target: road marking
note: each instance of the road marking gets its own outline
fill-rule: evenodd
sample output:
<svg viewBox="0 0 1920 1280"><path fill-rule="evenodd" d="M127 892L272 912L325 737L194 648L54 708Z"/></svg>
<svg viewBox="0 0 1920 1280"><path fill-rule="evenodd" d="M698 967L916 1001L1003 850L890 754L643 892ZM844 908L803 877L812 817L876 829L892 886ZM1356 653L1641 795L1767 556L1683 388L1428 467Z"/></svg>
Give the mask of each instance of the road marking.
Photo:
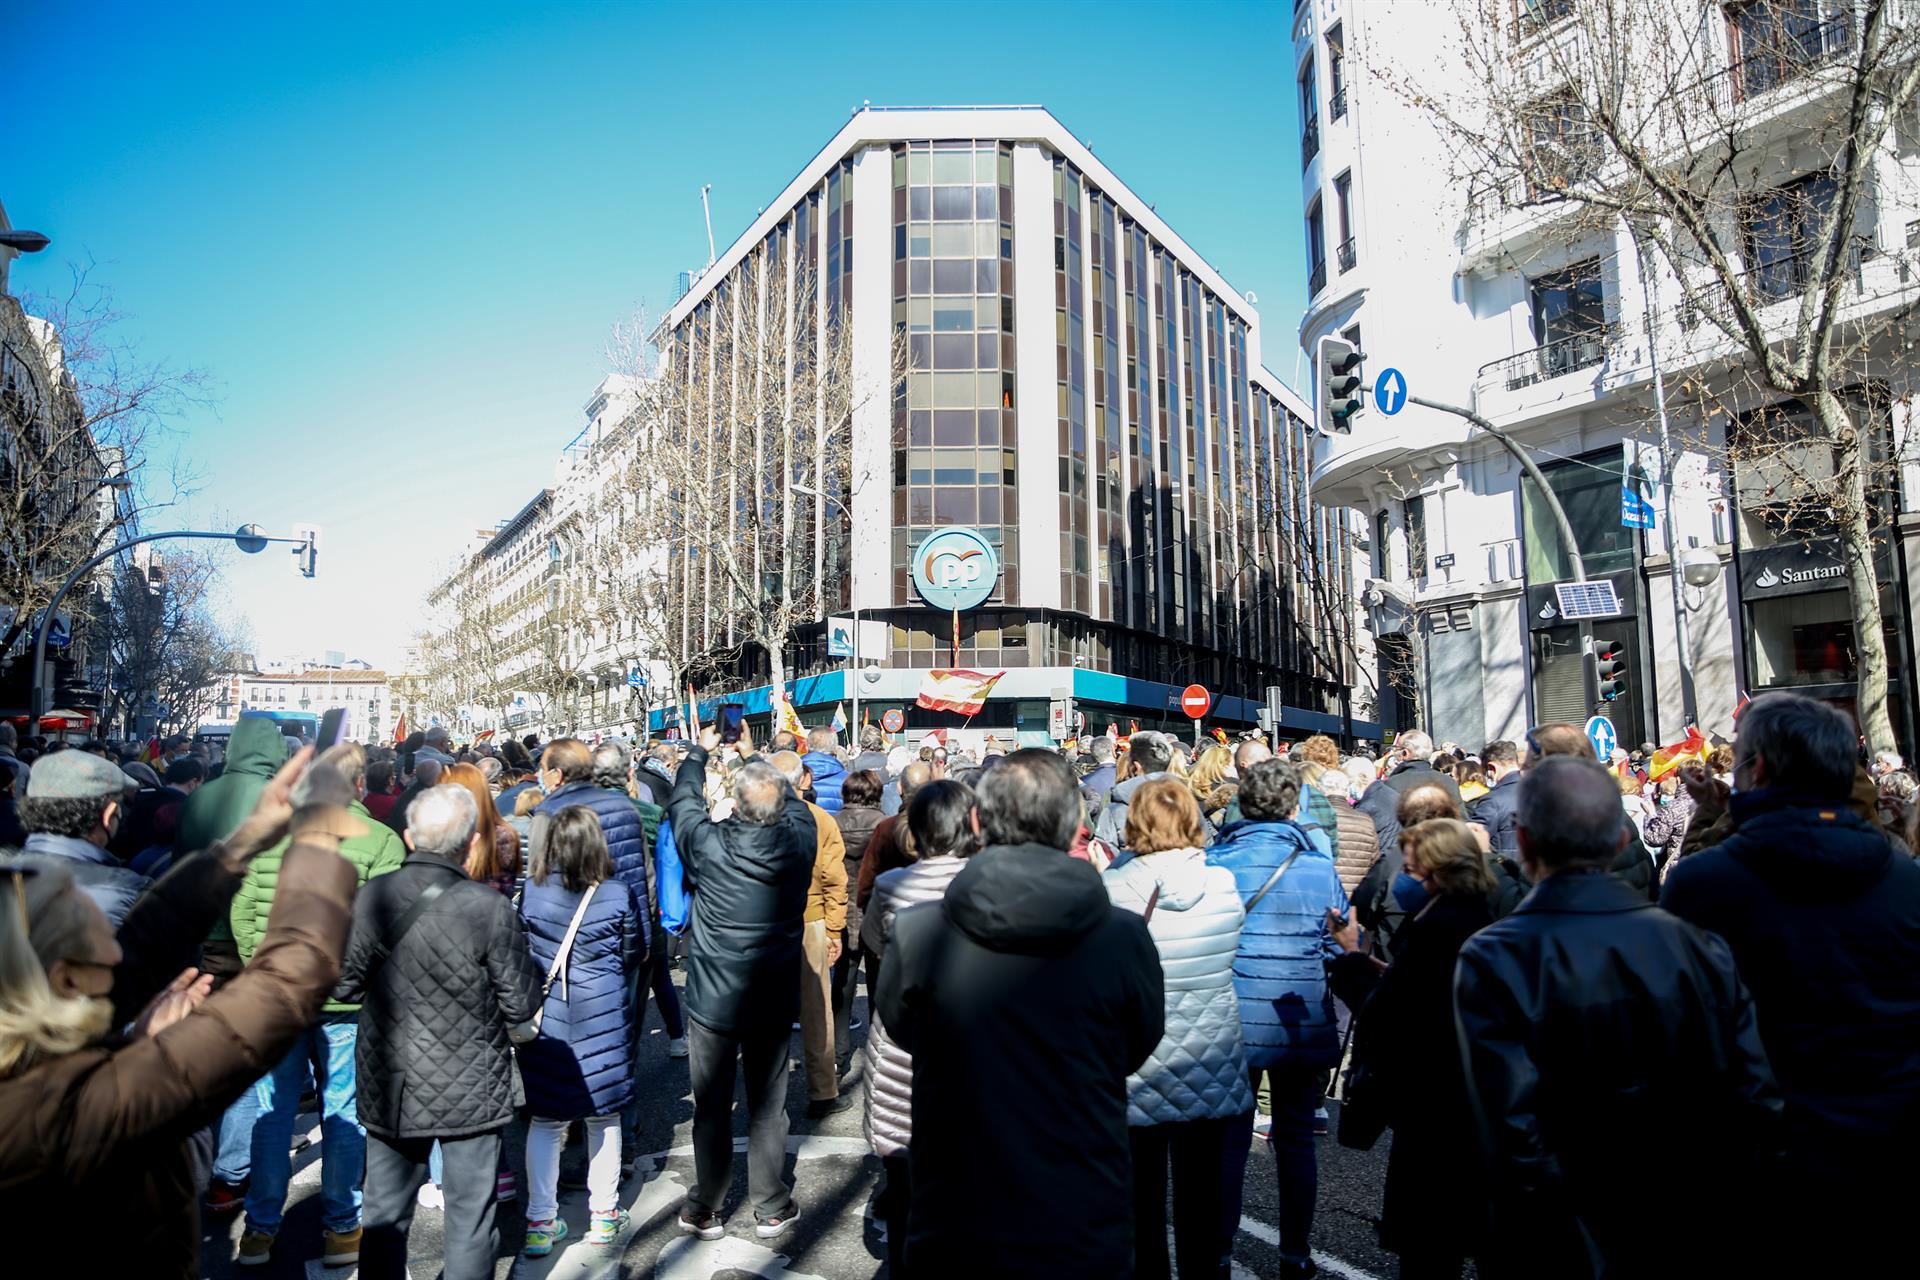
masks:
<svg viewBox="0 0 1920 1280"><path fill-rule="evenodd" d="M1341 1280L1384 1280L1369 1271L1334 1257L1320 1250L1314 1250L1311 1254L1313 1261L1318 1264L1322 1271ZM1279 1245L1279 1233L1275 1228L1250 1217L1243 1216L1239 1225L1239 1230L1277 1249Z"/></svg>

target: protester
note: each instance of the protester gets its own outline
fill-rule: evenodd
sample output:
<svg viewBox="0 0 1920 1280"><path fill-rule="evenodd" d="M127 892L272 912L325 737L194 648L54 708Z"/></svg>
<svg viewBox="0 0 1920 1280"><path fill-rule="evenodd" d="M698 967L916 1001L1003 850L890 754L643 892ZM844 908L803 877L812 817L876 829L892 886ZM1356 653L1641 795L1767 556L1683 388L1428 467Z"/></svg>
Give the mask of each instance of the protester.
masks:
<svg viewBox="0 0 1920 1280"><path fill-rule="evenodd" d="M1581 727L1565 722L1556 722L1538 726L1527 734L1527 752L1523 765L1523 770L1530 770L1546 759L1563 755L1591 761L1595 759L1592 745ZM1640 837L1640 833L1623 809L1620 819L1622 830L1628 837L1612 869L1613 873L1651 901L1657 896L1657 880L1652 856Z"/></svg>
<svg viewBox="0 0 1920 1280"><path fill-rule="evenodd" d="M1271 1100L1271 1141L1278 1169L1282 1276L1292 1280L1312 1275L1309 1244L1317 1182L1314 1130L1326 1074L1338 1061L1340 1050L1335 1007L1325 974L1325 962L1338 954L1328 931L1327 913L1344 916L1348 904L1330 856L1315 846L1295 820L1300 810L1300 775L1293 764L1269 759L1243 775L1239 796L1243 820L1228 827L1209 854L1209 861L1232 872L1242 901L1250 903L1233 965L1246 1063L1251 1074L1266 1073ZM1241 1196L1240 1181L1254 1131L1254 1116L1238 1126L1229 1143L1230 1182L1224 1203L1237 1207Z"/></svg>
<svg viewBox="0 0 1920 1280"><path fill-rule="evenodd" d="M17 812L27 835L20 854L25 860L62 866L78 887L100 907L113 929L118 929L136 900L152 881L123 864L107 850L123 819L123 806L128 779L118 767L90 751L66 750L45 757L37 763Z"/></svg>
<svg viewBox="0 0 1920 1280"><path fill-rule="evenodd" d="M1906 769L1896 769L1880 775L1876 782L1877 798L1876 805L1882 828L1903 845L1910 857L1918 847L1915 842L1915 828L1920 819L1920 779Z"/></svg>
<svg viewBox="0 0 1920 1280"><path fill-rule="evenodd" d="M451 752L451 732L443 726L435 726L424 732L421 744L415 752L415 771L421 761L432 761L444 767L457 763Z"/></svg>
<svg viewBox="0 0 1920 1280"><path fill-rule="evenodd" d="M844 1077L850 1068L853 1048L852 1033L858 1027L851 1015L861 969L860 961L862 910L852 899L852 890L859 882L864 856L875 831L885 819L878 806L883 786L881 775L870 769L857 769L849 774L843 786L843 808L834 818L842 839L848 896L842 953L834 966L832 989L833 1016L837 1073Z"/></svg>
<svg viewBox="0 0 1920 1280"><path fill-rule="evenodd" d="M1458 819L1438 818L1403 827L1400 837L1406 870L1427 890L1427 902L1404 924L1395 960L1383 971L1362 948L1357 920L1328 922L1343 952L1328 972L1337 997L1356 1015L1350 1079L1365 1079L1366 1097L1345 1099L1346 1112L1368 1108L1394 1132L1387 1165L1381 1245L1401 1256L1401 1276L1459 1278L1465 1260L1484 1245L1485 1180L1453 1021L1453 980L1458 953L1464 941L1493 920L1488 901L1495 882L1474 833ZM1343 1114L1342 1139L1347 1139L1353 1115Z"/></svg>
<svg viewBox="0 0 1920 1280"><path fill-rule="evenodd" d="M1518 744L1502 739L1486 744L1482 756L1488 792L1467 807L1468 819L1486 830L1492 856L1517 864L1518 850L1512 831L1521 771Z"/></svg>
<svg viewBox="0 0 1920 1280"><path fill-rule="evenodd" d="M1378 835L1380 853L1397 859L1399 824L1395 811L1400 796L1417 785L1430 784L1441 786L1457 804L1461 800L1459 789L1451 774L1438 771L1428 762L1434 751L1431 737L1421 730L1409 730L1398 735L1391 750L1383 760L1384 774L1357 800L1357 806L1374 821Z"/></svg>
<svg viewBox="0 0 1920 1280"><path fill-rule="evenodd" d="M1340 768L1325 766L1309 757L1299 767L1309 795L1317 793L1325 800L1333 815L1333 852L1337 874L1344 889L1351 894L1378 859L1377 834L1372 819L1346 800L1349 778Z"/></svg>
<svg viewBox="0 0 1920 1280"><path fill-rule="evenodd" d="M889 945L898 911L942 899L952 880L981 845L981 829L976 796L961 783L942 779L915 792L907 812L908 838L916 856L910 865L891 870L876 880L871 909L863 917L861 941L872 991ZM879 1202L887 1228L889 1275L904 1280L910 1274L906 1259L912 1188L909 1153L912 1140L913 1057L897 1044L876 1012L866 1043L865 1062L868 1090L863 1132L874 1153L881 1158L887 1179Z"/></svg>
<svg viewBox="0 0 1920 1280"><path fill-rule="evenodd" d="M1741 1275L1758 1158L1777 1148L1779 1104L1756 1028L1754 1007L1725 943L1653 906L1638 890L1607 873L1628 841L1613 777L1591 760L1557 756L1536 762L1521 783L1516 835L1533 890L1514 913L1477 933L1462 948L1453 990L1464 1071L1491 1163L1488 1190L1494 1211L1486 1249L1505 1275L1638 1276ZM1685 1143L1688 1230L1649 1230L1645 1204L1628 1192L1672 1179L1675 1141Z"/></svg>
<svg viewBox="0 0 1920 1280"><path fill-rule="evenodd" d="M1234 963L1245 913L1232 871L1209 863L1201 845L1203 819L1193 792L1168 779L1139 788L1130 800L1126 840L1134 856L1104 872L1102 879L1114 904L1143 915L1164 968L1164 1033L1149 1058L1127 1081L1133 1185L1134 1275L1142 1280L1169 1277L1167 1221L1168 1169L1171 1160L1175 1250L1181 1277L1221 1276L1227 1272L1238 1222L1238 1196L1228 1203L1227 1151L1236 1128L1249 1128L1254 1099L1240 1036L1240 1013L1234 986Z"/></svg>
<svg viewBox="0 0 1920 1280"><path fill-rule="evenodd" d="M1147 927L1138 916L1113 906L1091 865L1063 856L1081 821L1078 785L1064 759L1049 751L1025 748L1007 756L982 779L979 810L988 848L968 859L939 904L927 902L897 913L873 1006L896 1043L914 1057L908 1261L915 1277L977 1275L983 1258L1000 1277L1121 1276L1131 1271L1133 1243L1125 1078L1146 1060L1165 1030L1161 966Z"/></svg>
<svg viewBox="0 0 1920 1280"><path fill-rule="evenodd" d="M322 1263L340 1267L357 1261L361 1236L362 1183L365 1165L365 1134L358 1121L355 1055L359 1007L330 1000L292 1048L256 1085L258 1115L252 1132L251 1181L245 1196L246 1221L237 1261L244 1267L268 1263L280 1231L292 1172L290 1146L303 1092L312 1079L320 1115ZM366 770L364 749L352 744L330 750L322 760L345 775L353 795L346 809L365 829L340 841L339 852L355 869L357 886L399 868L406 854L399 838L375 822L362 802ZM249 964L265 937L288 844L281 843L255 857L228 913L241 961Z"/></svg>
<svg viewBox="0 0 1920 1280"><path fill-rule="evenodd" d="M1234 774L1233 754L1225 745L1213 744L1202 750L1186 782L1206 823L1216 833L1227 822L1229 809L1234 803L1237 792L1237 780Z"/></svg>
<svg viewBox="0 0 1920 1280"><path fill-rule="evenodd" d="M504 819L514 815L519 797L528 790L539 790L539 785L536 767L526 748L517 741L509 739L502 745L501 758L503 765L501 776L502 786L494 802L499 816Z"/></svg>
<svg viewBox="0 0 1920 1280"><path fill-rule="evenodd" d="M1831 1245L1817 1224L1847 1214L1865 1273L1887 1266L1906 1249L1900 1226L1908 1197L1888 1172L1903 1165L1920 1133L1920 867L1848 806L1856 781L1855 728L1844 711L1793 693L1757 697L1741 712L1735 744L1734 793L1725 799L1734 824L1725 839L1682 860L1667 877L1661 900L1666 909L1725 940L1753 997L1762 1043L1786 1101L1788 1162L1778 1179L1776 1230L1788 1270L1809 1268Z"/></svg>
<svg viewBox="0 0 1920 1280"><path fill-rule="evenodd" d="M685 1004L689 1026L695 1181L677 1218L680 1230L711 1241L726 1234L720 1211L731 1183L733 1106L737 1065L745 1074L749 1187L760 1239L780 1237L800 1213L784 1171L788 1125L786 1102L790 1026L799 1008L803 922L818 855L814 815L775 768L755 758L751 731L744 732L735 749L745 762L731 780L732 815L719 823L708 817L704 796L708 759L720 746L719 730L709 725L681 764L668 810L676 845L694 886Z"/></svg>
<svg viewBox="0 0 1920 1280"><path fill-rule="evenodd" d="M1125 780L1114 786L1094 830L1094 837L1115 850L1123 850L1127 807L1133 794L1148 782L1167 776L1173 761L1175 748L1171 737L1143 730L1130 736Z"/></svg>
<svg viewBox="0 0 1920 1280"><path fill-rule="evenodd" d="M878 876L886 871L904 866L912 861L907 839L908 825L902 816L903 810L886 817L875 830L862 857L858 881L853 894L854 904L863 911L867 909ZM931 765L916 759L905 766L896 780L898 792L904 804L909 805L914 794L933 780Z"/></svg>
<svg viewBox="0 0 1920 1280"><path fill-rule="evenodd" d="M822 726L811 729L807 735L808 749L802 760L811 775L816 804L830 815L838 812L842 805L841 788L849 770L839 757L837 736L833 728Z"/></svg>
<svg viewBox="0 0 1920 1280"><path fill-rule="evenodd" d="M832 971L842 956L847 914L846 854L841 834L832 816L816 803L805 800L814 823L816 856L814 875L805 909L802 951L800 1022L809 1102L806 1115L811 1119L822 1119L849 1109L856 1100L850 1095L842 1095L838 1087L832 1008ZM795 793L806 798L814 781L803 759L789 751L773 754L769 762L784 775Z"/></svg>
<svg viewBox="0 0 1920 1280"><path fill-rule="evenodd" d="M493 798L476 764L459 763L442 770L442 785L459 785L474 797L478 811L477 839L464 867L469 877L510 897L514 893L522 866L519 834L498 818Z"/></svg>
<svg viewBox="0 0 1920 1280"><path fill-rule="evenodd" d="M31 766L19 755L19 743L17 730L11 722L0 720L0 761L13 769L17 791L23 795L31 775Z"/></svg>
<svg viewBox="0 0 1920 1280"><path fill-rule="evenodd" d="M412 771L412 779L396 798L390 810L387 825L397 833L404 834L409 819L408 812L416 798L425 791L439 784L444 767L439 761L428 756L423 752L417 760Z"/></svg>
<svg viewBox="0 0 1920 1280"><path fill-rule="evenodd" d="M540 1036L517 1051L530 1114L527 1147L528 1204L524 1255L542 1257L568 1234L568 1223L558 1215L557 1188L561 1151L570 1121L583 1120L588 1148L589 1244L613 1244L629 1223L618 1201L621 1164L621 1113L633 1093L637 1013L633 974L638 971L649 928L631 886L617 878L597 814L582 805L570 805L557 813L542 852L532 865L519 911L537 968L547 975Z"/></svg>
<svg viewBox="0 0 1920 1280"><path fill-rule="evenodd" d="M262 787L250 812L214 846L187 855L133 907L116 935L94 901L78 889L65 861L0 868L0 997L0 1189L23 1225L9 1245L8 1268L21 1276L87 1275L190 1278L202 1274L192 1135L212 1122L291 1046L318 1014L339 970L356 875L335 852L339 840L361 830L346 808L351 795L345 777L302 753ZM216 994L192 960L215 919L224 914L252 858L290 833L277 900L252 964ZM131 1023L128 1037L108 1034Z"/></svg>
<svg viewBox="0 0 1920 1280"><path fill-rule="evenodd" d="M387 760L370 760L367 769L367 792L363 802L374 819L385 825L390 816L397 797L394 791L394 764Z"/></svg>
<svg viewBox="0 0 1920 1280"><path fill-rule="evenodd" d="M868 723L861 728L858 737L858 753L848 768L849 774L867 770L875 771L884 779L886 771L887 749L887 738L880 724Z"/></svg>
<svg viewBox="0 0 1920 1280"><path fill-rule="evenodd" d="M1087 751L1094 767L1080 779L1080 792L1085 802L1088 822L1097 825L1099 817L1116 782L1116 768L1115 764L1116 746L1114 739L1101 735L1093 738Z"/></svg>
<svg viewBox="0 0 1920 1280"><path fill-rule="evenodd" d="M530 861L539 859L548 824L559 811L571 805L581 805L595 812L620 879L633 890L643 919L650 917L652 906L647 870L650 852L645 827L631 798L624 792L598 785L593 750L576 738L561 738L549 743L541 757L542 781L545 797L535 810L529 838ZM641 958L645 959L652 937L650 929L642 941ZM622 752L619 772L624 778L625 764Z"/></svg>
<svg viewBox="0 0 1920 1280"><path fill-rule="evenodd" d="M354 927L335 998L362 1004L356 1060L360 1120L368 1135L360 1273L369 1280L404 1280L409 1229L436 1140L442 1152L444 1274L447 1280L491 1278L498 1245L495 1209L503 1132L513 1115L514 1074L508 1041L531 1041L541 985L520 921L507 897L468 878L463 869L480 836L478 805L466 787L434 786L419 793L403 838L410 852L398 870L368 882L354 906Z"/></svg>

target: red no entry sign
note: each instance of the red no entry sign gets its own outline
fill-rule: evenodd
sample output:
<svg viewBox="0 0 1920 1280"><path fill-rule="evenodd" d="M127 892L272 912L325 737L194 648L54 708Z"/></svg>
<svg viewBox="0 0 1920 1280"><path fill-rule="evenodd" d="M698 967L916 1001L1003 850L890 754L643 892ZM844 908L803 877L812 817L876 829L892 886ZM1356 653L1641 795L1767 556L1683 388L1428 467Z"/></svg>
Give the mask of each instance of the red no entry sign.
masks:
<svg viewBox="0 0 1920 1280"><path fill-rule="evenodd" d="M883 714L883 728L888 733L898 733L904 728L904 712L898 708L890 708Z"/></svg>
<svg viewBox="0 0 1920 1280"><path fill-rule="evenodd" d="M1186 687L1181 694L1181 710L1191 718L1197 720L1204 718L1211 708L1211 695L1205 687L1198 684L1193 684Z"/></svg>

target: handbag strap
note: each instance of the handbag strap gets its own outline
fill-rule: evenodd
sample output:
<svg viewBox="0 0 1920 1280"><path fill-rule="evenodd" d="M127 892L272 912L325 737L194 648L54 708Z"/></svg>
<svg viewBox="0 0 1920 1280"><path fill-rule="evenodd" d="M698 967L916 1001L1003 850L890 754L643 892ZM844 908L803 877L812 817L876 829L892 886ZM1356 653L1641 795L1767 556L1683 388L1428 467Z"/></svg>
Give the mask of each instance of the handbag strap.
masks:
<svg viewBox="0 0 1920 1280"><path fill-rule="evenodd" d="M1273 889L1300 853L1302 849L1297 848L1281 863L1258 890L1246 901L1245 910L1250 914L1255 906L1267 893Z"/></svg>
<svg viewBox="0 0 1920 1280"><path fill-rule="evenodd" d="M380 940L374 942L372 960L368 967L363 985L370 985L407 933L430 906L455 881L441 880L426 887Z"/></svg>
<svg viewBox="0 0 1920 1280"><path fill-rule="evenodd" d="M542 991L543 1001L557 978L561 984L563 1000L567 998L566 964L585 914L600 884L596 883L587 890L576 909L543 984Z"/></svg>

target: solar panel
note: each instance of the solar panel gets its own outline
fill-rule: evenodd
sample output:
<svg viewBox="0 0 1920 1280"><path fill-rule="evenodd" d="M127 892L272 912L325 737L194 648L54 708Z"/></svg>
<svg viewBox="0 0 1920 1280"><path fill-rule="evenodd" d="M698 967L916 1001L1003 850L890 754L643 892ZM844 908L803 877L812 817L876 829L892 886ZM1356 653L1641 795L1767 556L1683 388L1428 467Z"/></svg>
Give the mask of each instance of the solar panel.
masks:
<svg viewBox="0 0 1920 1280"><path fill-rule="evenodd" d="M1555 591L1562 616L1568 620L1574 620L1613 617L1619 615L1621 608L1613 583L1609 580L1599 580L1555 584Z"/></svg>

